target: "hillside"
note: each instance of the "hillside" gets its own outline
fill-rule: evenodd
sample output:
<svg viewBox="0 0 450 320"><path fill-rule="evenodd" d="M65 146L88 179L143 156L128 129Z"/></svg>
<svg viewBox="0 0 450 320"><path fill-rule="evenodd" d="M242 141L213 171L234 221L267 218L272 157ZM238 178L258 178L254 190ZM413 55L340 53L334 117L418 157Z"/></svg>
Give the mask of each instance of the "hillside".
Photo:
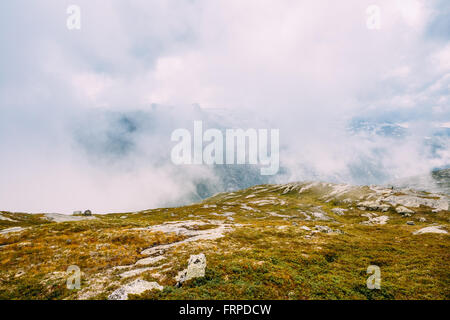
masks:
<svg viewBox="0 0 450 320"><path fill-rule="evenodd" d="M118 299L131 287L140 287L139 294L129 294L128 299L450 299L450 249L449 237L450 223L448 196L406 189L395 189L373 186L354 186L315 182L305 182L280 185L262 185L235 192L221 193L196 204L174 208L164 208L127 213L114 213L90 217L0 212L0 299ZM179 283L179 273L187 267L190 256L204 254L206 261L206 275ZM75 265L81 269L81 288L73 290L66 289L67 267ZM365 284L369 276L366 271L369 265L377 265L381 271L381 289L369 290Z"/></svg>

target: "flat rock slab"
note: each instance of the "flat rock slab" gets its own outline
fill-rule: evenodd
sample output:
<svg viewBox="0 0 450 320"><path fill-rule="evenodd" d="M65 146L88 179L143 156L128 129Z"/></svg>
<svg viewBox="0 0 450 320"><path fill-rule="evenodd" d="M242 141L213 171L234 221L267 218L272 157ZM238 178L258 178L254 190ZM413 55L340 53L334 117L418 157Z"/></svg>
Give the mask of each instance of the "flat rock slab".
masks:
<svg viewBox="0 0 450 320"><path fill-rule="evenodd" d="M444 211L449 209L448 199L444 197L439 199L433 199L416 196L406 195L404 196L391 196L384 199L384 201L388 202L395 206L396 205L401 205L407 207L411 207L416 208L422 206L429 207L439 211Z"/></svg>
<svg viewBox="0 0 450 320"><path fill-rule="evenodd" d="M7 217L4 217L1 213L0 215L0 220L8 221L13 222L18 222L15 220L11 219Z"/></svg>
<svg viewBox="0 0 450 320"><path fill-rule="evenodd" d="M0 229L0 234L4 235L10 233L19 232L24 230L27 228L17 227L11 227L13 228L9 228L1 230Z"/></svg>
<svg viewBox="0 0 450 320"><path fill-rule="evenodd" d="M45 216L44 219L55 222L61 222L78 221L95 219L97 218L93 216L77 216L67 215L56 213L45 213L44 216Z"/></svg>
<svg viewBox="0 0 450 320"><path fill-rule="evenodd" d="M440 229L444 227L442 226L429 226L431 227L426 227L418 230L412 233L415 235L423 234L428 233L432 233L445 234L449 233L446 230Z"/></svg>
<svg viewBox="0 0 450 320"><path fill-rule="evenodd" d="M155 269L152 267L145 267L147 268L143 268L131 270L121 273L120 276L122 278L127 278L142 274L142 273L153 270Z"/></svg>
<svg viewBox="0 0 450 320"><path fill-rule="evenodd" d="M141 294L147 291L156 289L157 290L163 290L163 286L160 285L156 282L149 282L141 279L137 279L123 286L116 290L108 296L108 300L128 300L128 294Z"/></svg>
<svg viewBox="0 0 450 320"><path fill-rule="evenodd" d="M135 264L138 265L150 265L162 260L166 258L163 256L157 256L155 257L150 257L138 260Z"/></svg>
<svg viewBox="0 0 450 320"><path fill-rule="evenodd" d="M370 225L382 225L386 224L389 219L389 217L387 216L381 216L377 217L370 217L368 221L361 222L363 223L361 224Z"/></svg>

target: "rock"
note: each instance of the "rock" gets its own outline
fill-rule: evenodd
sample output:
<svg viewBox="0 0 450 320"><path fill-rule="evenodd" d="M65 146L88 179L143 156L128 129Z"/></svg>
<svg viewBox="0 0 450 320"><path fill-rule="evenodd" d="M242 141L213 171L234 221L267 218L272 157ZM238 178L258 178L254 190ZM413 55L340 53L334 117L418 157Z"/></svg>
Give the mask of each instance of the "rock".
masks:
<svg viewBox="0 0 450 320"><path fill-rule="evenodd" d="M75 216L62 214L56 213L45 213L44 216L45 219L50 221L57 222L58 222L79 221L91 219L96 219L96 217L92 216Z"/></svg>
<svg viewBox="0 0 450 320"><path fill-rule="evenodd" d="M337 234L341 234L343 233L342 231L338 229L334 230L327 226L316 225L314 228L316 229L312 232L315 233L316 233L320 232L329 234L333 233Z"/></svg>
<svg viewBox="0 0 450 320"><path fill-rule="evenodd" d="M91 210L87 210L85 211L84 211L83 215L86 216L92 216L92 214Z"/></svg>
<svg viewBox="0 0 450 320"><path fill-rule="evenodd" d="M311 231L311 229L310 228L306 226L303 226L299 228L302 229L306 231Z"/></svg>
<svg viewBox="0 0 450 320"><path fill-rule="evenodd" d="M426 220L426 218L422 217L420 217L419 220L421 222L425 222Z"/></svg>
<svg viewBox="0 0 450 320"><path fill-rule="evenodd" d="M150 257L138 260L135 264L136 265L148 265L153 264L166 258L163 256L157 256L155 257Z"/></svg>
<svg viewBox="0 0 450 320"><path fill-rule="evenodd" d="M413 214L415 213L415 212L403 206L399 206L394 210L396 210L398 214L399 213L405 215L410 214L408 215Z"/></svg>
<svg viewBox="0 0 450 320"><path fill-rule="evenodd" d="M421 206L421 205L435 209L437 211L441 211L448 210L449 208L448 200L445 198L436 199L432 199L428 197L424 198L418 196L410 195L403 195L401 196L390 196L384 199L385 201L390 203L395 206L400 205L407 207L411 207L416 208Z"/></svg>
<svg viewBox="0 0 450 320"><path fill-rule="evenodd" d="M447 231L442 229L440 229L444 227L445 226L429 226L431 227L426 227L421 229L414 232L412 233L415 235L423 234L428 233L432 233L445 234L449 233Z"/></svg>
<svg viewBox="0 0 450 320"><path fill-rule="evenodd" d="M177 286L181 286L182 283L191 279L205 276L206 262L206 258L204 254L202 253L203 254L195 255L191 255L188 262L188 268L180 272L176 278L177 282L178 280Z"/></svg>
<svg viewBox="0 0 450 320"><path fill-rule="evenodd" d="M389 210L390 208L390 206L386 204L382 204L378 201L367 201L358 203L358 208L364 208L368 210L375 211L380 211L385 212Z"/></svg>
<svg viewBox="0 0 450 320"><path fill-rule="evenodd" d="M125 285L116 290L111 294L108 297L109 300L128 300L128 294L141 294L149 290L163 290L163 287L156 282L149 282L141 279L137 279L132 282Z"/></svg>
<svg viewBox="0 0 450 320"><path fill-rule="evenodd" d="M331 233L332 231L333 230L329 227L327 226L323 226L317 225L313 228L319 232L327 233Z"/></svg>
<svg viewBox="0 0 450 320"><path fill-rule="evenodd" d="M126 278L135 276L143 273L155 269L152 267L145 267L147 268L143 268L131 270L121 273L120 276L122 278Z"/></svg>
<svg viewBox="0 0 450 320"><path fill-rule="evenodd" d="M9 228L1 230L0 229L0 234L4 234L3 235L10 233L19 232L25 230L25 228L19 227L11 227L13 228Z"/></svg>
<svg viewBox="0 0 450 320"><path fill-rule="evenodd" d="M225 232L232 230L232 226L237 226L240 224L233 224L221 223L217 228L213 228L202 230L203 229L197 230L195 226L207 225L213 223L217 225L218 221L212 221L208 222L192 220L193 221L181 221L167 222L163 224L151 226L144 228L134 228L131 230L143 231L145 230L153 232L175 233L179 235L183 235L187 237L186 239L179 241L167 244L154 246L146 249L141 252L142 255L151 255L165 251L170 248L189 242L204 240L214 240L223 237Z"/></svg>
<svg viewBox="0 0 450 320"><path fill-rule="evenodd" d="M4 217L4 216L0 214L0 220L8 221L13 222L18 222L15 220L11 219L7 217Z"/></svg>
<svg viewBox="0 0 450 320"><path fill-rule="evenodd" d="M414 221L407 221L406 224L409 225L415 225Z"/></svg>
<svg viewBox="0 0 450 320"><path fill-rule="evenodd" d="M368 219L370 220L362 222L362 224L369 225L382 225L386 224L389 219L389 217L387 216L381 216L377 217L373 217Z"/></svg>
<svg viewBox="0 0 450 320"><path fill-rule="evenodd" d="M336 214L341 216L344 215L345 212L349 210L348 209L340 208L335 208L331 209L332 212Z"/></svg>
<svg viewBox="0 0 450 320"><path fill-rule="evenodd" d="M308 213L315 219L313 220L326 221L332 220L324 211L319 208L315 208L313 209L317 211L312 212Z"/></svg>

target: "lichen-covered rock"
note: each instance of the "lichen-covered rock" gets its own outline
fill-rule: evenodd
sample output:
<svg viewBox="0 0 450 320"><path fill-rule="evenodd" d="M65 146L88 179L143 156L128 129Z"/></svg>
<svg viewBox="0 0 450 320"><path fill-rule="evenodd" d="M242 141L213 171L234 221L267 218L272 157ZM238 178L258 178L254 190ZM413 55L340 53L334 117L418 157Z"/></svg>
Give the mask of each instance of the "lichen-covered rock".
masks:
<svg viewBox="0 0 450 320"><path fill-rule="evenodd" d="M178 280L178 285L180 285L184 282L194 278L203 277L205 276L206 262L206 258L204 254L202 253L203 254L195 255L191 255L188 262L188 268L180 272L176 278L177 282Z"/></svg>
<svg viewBox="0 0 450 320"><path fill-rule="evenodd" d="M383 204L378 201L364 201L366 202L362 202L358 203L358 206L362 208L364 208L368 210L377 211L387 212L390 208L390 205L386 204Z"/></svg>
<svg viewBox="0 0 450 320"><path fill-rule="evenodd" d="M331 209L332 212L336 214L341 216L345 214L346 211L348 211L348 209L340 208L335 208Z"/></svg>
<svg viewBox="0 0 450 320"><path fill-rule="evenodd" d="M141 279L137 279L121 287L108 296L108 300L128 300L128 294L141 294L147 291L156 289L157 290L161 290L164 288L156 282L149 282Z"/></svg>
<svg viewBox="0 0 450 320"><path fill-rule="evenodd" d="M316 225L314 228L313 233L318 233L318 232L330 234L342 234L343 232L341 230L337 229L333 230L333 229L327 226Z"/></svg>
<svg viewBox="0 0 450 320"><path fill-rule="evenodd" d="M380 216L376 217L370 217L368 221L361 222L363 223L361 224L370 225L382 225L386 224L389 219L389 217L387 216Z"/></svg>
<svg viewBox="0 0 450 320"><path fill-rule="evenodd" d="M397 213L399 213L403 215L410 214L414 214L414 211L407 208L403 206L400 206L395 209Z"/></svg>
<svg viewBox="0 0 450 320"><path fill-rule="evenodd" d="M445 234L449 233L447 231L442 229L444 227L442 226L429 226L431 227L426 227L421 229L414 232L412 233L415 235L423 234L428 233L432 233Z"/></svg>
<svg viewBox="0 0 450 320"><path fill-rule="evenodd" d="M445 197L438 199L434 199L427 197L423 197L411 195L403 195L401 196L390 196L384 199L385 201L390 203L395 206L398 205L415 208L422 206L428 207L432 208L437 211L444 211L449 209L448 201Z"/></svg>

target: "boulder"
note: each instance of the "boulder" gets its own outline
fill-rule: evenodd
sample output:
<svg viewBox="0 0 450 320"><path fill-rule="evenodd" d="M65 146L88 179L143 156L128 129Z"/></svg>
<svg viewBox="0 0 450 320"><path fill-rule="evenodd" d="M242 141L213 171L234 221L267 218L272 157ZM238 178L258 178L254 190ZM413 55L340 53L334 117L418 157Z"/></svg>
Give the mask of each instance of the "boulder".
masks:
<svg viewBox="0 0 450 320"><path fill-rule="evenodd" d="M178 280L177 286L181 286L182 283L191 279L205 276L206 262L206 258L204 254L202 253L203 254L195 255L191 255L188 262L188 268L180 272L176 278L177 282Z"/></svg>
<svg viewBox="0 0 450 320"><path fill-rule="evenodd" d="M386 212L390 209L390 205L386 204L383 204L378 201L364 201L366 202L362 202L358 203L358 207L361 208L366 208L363 210L379 211Z"/></svg>
<svg viewBox="0 0 450 320"><path fill-rule="evenodd" d="M411 207L416 208L423 206L428 207L434 209L435 212L448 210L449 208L448 200L444 197L437 199L433 199L429 197L422 197L410 195L404 195L400 196L390 196L384 199L387 202L395 206L400 205L407 207Z"/></svg>
<svg viewBox="0 0 450 320"><path fill-rule="evenodd" d="M398 214L399 213L403 215L410 215L415 213L414 211L407 208L403 206L399 206L394 210L396 210Z"/></svg>
<svg viewBox="0 0 450 320"><path fill-rule="evenodd" d="M389 219L389 217L387 216L379 216L377 217L373 217L368 219L370 220L362 222L362 224L369 225L382 225L386 224Z"/></svg>
<svg viewBox="0 0 450 320"><path fill-rule="evenodd" d="M348 211L348 209L340 208L335 208L331 209L332 212L336 214L341 216L345 214L346 211Z"/></svg>
<svg viewBox="0 0 450 320"><path fill-rule="evenodd" d="M432 233L445 234L449 233L447 231L442 229L444 227L442 226L429 226L431 227L426 227L421 229L414 232L412 233L415 235L423 234L428 233Z"/></svg>

